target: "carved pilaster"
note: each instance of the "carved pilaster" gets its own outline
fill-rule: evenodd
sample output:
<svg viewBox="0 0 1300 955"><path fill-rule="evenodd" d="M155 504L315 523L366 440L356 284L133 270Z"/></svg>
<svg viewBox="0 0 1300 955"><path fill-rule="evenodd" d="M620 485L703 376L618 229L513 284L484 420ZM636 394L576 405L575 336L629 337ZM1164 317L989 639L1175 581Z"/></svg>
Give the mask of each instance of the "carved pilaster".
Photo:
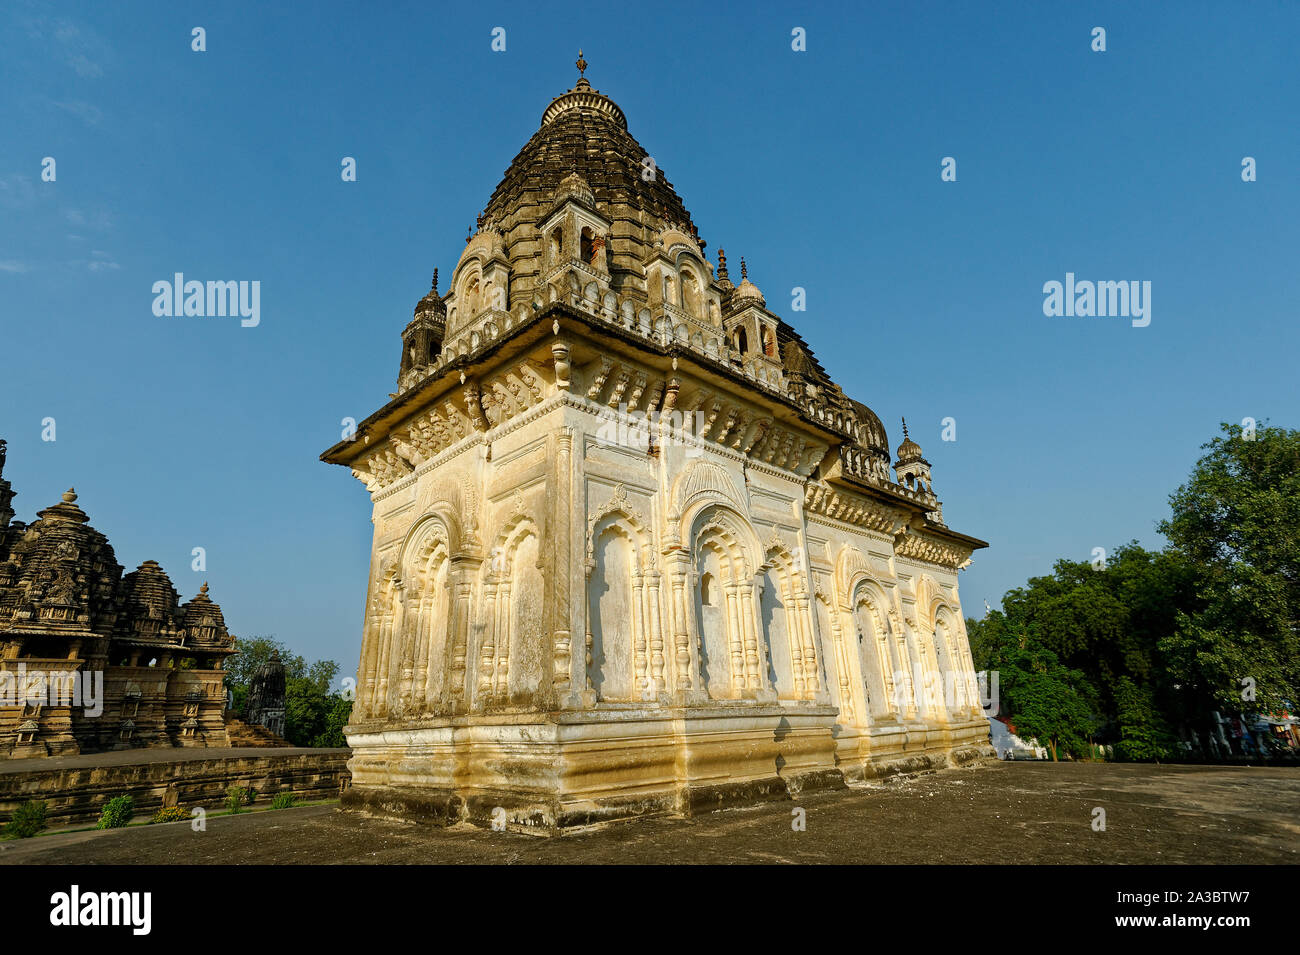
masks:
<svg viewBox="0 0 1300 955"><path fill-rule="evenodd" d="M554 496L553 536L555 575L553 585L554 614L552 627L554 654L552 677L557 700L563 705L572 687L571 582L571 557L573 542L571 538L572 496L573 477L572 472L573 428L560 427L556 442L556 463L555 470L556 492Z"/></svg>

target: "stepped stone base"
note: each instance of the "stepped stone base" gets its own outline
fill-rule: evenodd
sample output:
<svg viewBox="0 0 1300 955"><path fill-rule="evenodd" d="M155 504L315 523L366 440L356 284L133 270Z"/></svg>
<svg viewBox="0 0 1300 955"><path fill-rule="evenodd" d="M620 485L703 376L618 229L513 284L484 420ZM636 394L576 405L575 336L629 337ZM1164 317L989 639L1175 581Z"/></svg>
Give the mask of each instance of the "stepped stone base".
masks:
<svg viewBox="0 0 1300 955"><path fill-rule="evenodd" d="M202 807L210 811L223 809L228 786L235 785L255 788L260 801L288 788L304 799L324 799L336 796L350 778L346 765L349 749L211 749L130 751L0 762L0 819L8 819L20 804L30 799L46 800L48 823L51 828L96 821L104 803L117 795L131 795L135 801L137 818L147 818L162 806Z"/></svg>
<svg viewBox="0 0 1300 955"><path fill-rule="evenodd" d="M577 830L610 822L661 815L686 816L774 800L789 800L810 789L845 788L848 782L894 773L921 771L991 759L986 720L937 729L891 727L876 734L841 742L831 706L789 708L775 705L735 708L682 707L668 712L631 707L603 712L556 713L521 723L517 716L465 716L435 724L352 726L346 731L353 750L351 786L342 795L342 808L369 815L446 826L462 823L543 834Z"/></svg>
<svg viewBox="0 0 1300 955"><path fill-rule="evenodd" d="M226 731L231 748L251 748L292 747L292 744L265 727L257 724L251 724L228 714L225 718Z"/></svg>

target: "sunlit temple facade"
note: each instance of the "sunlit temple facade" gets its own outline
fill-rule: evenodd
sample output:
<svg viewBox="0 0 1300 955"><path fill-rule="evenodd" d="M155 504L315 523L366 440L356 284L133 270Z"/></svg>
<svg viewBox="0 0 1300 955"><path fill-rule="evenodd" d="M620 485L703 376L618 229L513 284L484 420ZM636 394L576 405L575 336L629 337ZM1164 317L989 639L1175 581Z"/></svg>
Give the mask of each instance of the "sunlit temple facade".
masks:
<svg viewBox="0 0 1300 955"><path fill-rule="evenodd" d="M38 512L32 524L14 520L12 483L3 479L6 444L0 440L0 759L44 758L111 750L169 747L224 747L229 744L223 717L226 701L224 661L236 651L219 606L210 599L206 583L184 604L163 568L151 559L125 575L106 536L91 526L72 489L59 502Z"/></svg>
<svg viewBox="0 0 1300 955"><path fill-rule="evenodd" d="M892 467L886 430L875 412L842 393L792 326L771 310L744 267L735 285L722 249L711 258L682 200L629 132L622 109L583 79L544 109L540 128L511 162L441 293L436 278L403 332L397 394L321 458L351 468L373 498L373 540L356 701L347 735L354 752L345 806L375 813L448 823L466 819L550 831L650 813L688 813L862 780L881 773L969 762L991 753L958 596L958 572L984 542L948 528L921 447L905 436Z"/></svg>

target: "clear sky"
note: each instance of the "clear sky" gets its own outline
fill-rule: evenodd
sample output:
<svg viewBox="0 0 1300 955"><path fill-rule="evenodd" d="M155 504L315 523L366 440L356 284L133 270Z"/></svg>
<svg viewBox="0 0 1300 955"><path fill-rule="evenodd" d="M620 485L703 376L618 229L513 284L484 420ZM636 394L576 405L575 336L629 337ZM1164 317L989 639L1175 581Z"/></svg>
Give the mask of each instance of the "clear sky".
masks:
<svg viewBox="0 0 1300 955"><path fill-rule="evenodd" d="M127 570L156 558L188 599L205 579L237 635L273 634L304 655L356 667L368 564L370 498L346 470L316 460L339 437L343 417L365 418L395 389L401 331L436 265L449 276L471 224L551 99L572 85L580 46L593 84L623 106L631 129L684 199L712 253L725 246L734 272L742 254L771 308L793 322L843 388L878 411L896 447L903 415L931 463L950 527L991 541L960 579L968 615L1064 556L1080 559L1133 538L1159 547L1155 524L1219 421L1253 417L1296 428L1300 225L1300 4L562 4L339 4L15 3L0 11L0 420L19 519L30 520L70 485ZM236 318L156 318L152 285L178 272L195 279L261 281L260 325L244 329ZM1078 279L1151 281L1151 322L1043 315L1044 282ZM357 182L340 181L341 157L357 158ZM807 312L790 312L793 287L807 289ZM956 159L956 182L940 181L942 158ZM1241 181L1244 156L1256 158L1257 182ZM192 28L205 28L207 52L191 51ZM1093 27L1106 28L1106 52L1091 51ZM940 440L943 418L956 419L957 441ZM196 546L206 548L207 571L190 570ZM492 51L492 28L505 27L506 51ZM807 51L791 50L793 28L805 28ZM56 181L41 181L45 156L56 159ZM55 418L56 441L42 441L42 419Z"/></svg>

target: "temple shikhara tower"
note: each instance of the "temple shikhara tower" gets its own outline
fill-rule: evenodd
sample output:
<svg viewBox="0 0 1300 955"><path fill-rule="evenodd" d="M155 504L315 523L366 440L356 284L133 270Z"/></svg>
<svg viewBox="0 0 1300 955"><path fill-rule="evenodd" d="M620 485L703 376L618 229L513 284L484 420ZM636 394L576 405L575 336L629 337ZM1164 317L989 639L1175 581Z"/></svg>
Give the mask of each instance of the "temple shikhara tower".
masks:
<svg viewBox="0 0 1300 955"><path fill-rule="evenodd" d="M2 478L7 446L0 439L0 758L32 758L125 749L171 747L226 747L224 661L236 651L219 606L209 598L207 583L185 604L162 567L151 559L125 575L106 536L91 526L72 488L28 524L14 520L12 485Z"/></svg>
<svg viewBox="0 0 1300 955"><path fill-rule="evenodd" d="M991 754L958 595L957 575L984 542L948 528L921 447L905 436L892 468L886 429L869 407L843 394L793 327L772 311L743 265L736 285L722 249L711 259L682 200L631 134L621 108L582 78L543 111L540 127L510 165L440 293L436 276L403 332L397 395L321 458L351 468L372 496L374 533L356 701L347 735L354 754L345 805L381 814L451 823L463 819L550 830L651 813L687 813L915 768L964 762Z"/></svg>

